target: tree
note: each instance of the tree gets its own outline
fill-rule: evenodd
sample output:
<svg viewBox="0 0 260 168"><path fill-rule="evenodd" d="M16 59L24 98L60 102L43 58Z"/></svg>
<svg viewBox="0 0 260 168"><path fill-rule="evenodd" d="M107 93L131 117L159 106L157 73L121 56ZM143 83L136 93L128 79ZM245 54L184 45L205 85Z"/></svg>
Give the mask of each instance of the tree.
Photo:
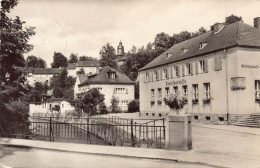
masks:
<svg viewBox="0 0 260 168"><path fill-rule="evenodd" d="M35 34L34 29L33 27L25 27L24 29L23 24L24 26L25 22L20 20L18 16L14 19L8 17L6 13L9 13L12 8L18 4L17 0L2 0L1 2L2 8L1 13L0 26L1 38L0 36L1 41L0 64L1 62L0 69L0 79L1 83L3 82L4 84L11 83L16 80L21 76L21 72L19 71L17 67L23 67L24 65L24 59L23 54L28 52L32 50L33 46L29 44L28 43L30 37ZM7 82L6 75L7 74L9 74L9 78Z"/></svg>
<svg viewBox="0 0 260 168"><path fill-rule="evenodd" d="M116 56L114 47L112 46L108 43L105 46L104 45L100 51L100 55L101 57L100 62L100 66L103 67L108 66L116 69L118 68L116 62L115 63L115 58Z"/></svg>
<svg viewBox="0 0 260 168"><path fill-rule="evenodd" d="M234 23L238 21L243 21L241 16L239 17L235 15L233 15L233 14L225 18L225 22L226 24L230 24Z"/></svg>
<svg viewBox="0 0 260 168"><path fill-rule="evenodd" d="M111 101L110 99L111 105L111 112L114 113L119 111L118 107L119 101L119 99L117 97L113 96L112 97Z"/></svg>
<svg viewBox="0 0 260 168"><path fill-rule="evenodd" d="M39 58L36 57L36 56L30 55L32 56L28 56L26 60L25 66L27 67L42 68L46 68L46 63L43 59Z"/></svg>
<svg viewBox="0 0 260 168"><path fill-rule="evenodd" d="M43 59L39 58L38 59L37 67L40 68L46 68L46 63Z"/></svg>
<svg viewBox="0 0 260 168"><path fill-rule="evenodd" d="M69 58L68 63L76 63L78 61L78 57L77 54L72 53L70 56L70 60Z"/></svg>
<svg viewBox="0 0 260 168"><path fill-rule="evenodd" d="M157 34L154 41L155 51L156 49L159 54L160 54L167 50L168 49L172 46L171 43L171 37L167 34L163 32L162 32L158 34Z"/></svg>
<svg viewBox="0 0 260 168"><path fill-rule="evenodd" d="M22 76L22 72L20 71L19 67L24 67L25 63L23 54L28 52L32 50L33 46L28 43L30 37L35 34L34 27L24 27L25 22L23 21L17 15L14 19L7 16L9 12L18 4L18 0L1 0L1 9L0 30L1 34L0 39L1 41L0 46L1 50L0 55L0 126L1 132L6 130L7 128L11 128L14 124L14 122L21 121L25 121L28 119L28 115L23 115L24 110L20 111L20 109L24 109L23 107L19 108L14 107L13 105L18 105L18 101L14 101L21 99L27 91L23 84L25 80L24 76ZM21 113L23 117L21 117Z"/></svg>
<svg viewBox="0 0 260 168"><path fill-rule="evenodd" d="M68 76L68 73L66 69L62 69L64 70L58 75L56 75L51 78L50 85L50 89L53 89L53 96L56 98L60 98L73 99L74 95L75 94L71 91L74 90L74 87L76 80L77 79L70 76ZM73 95L71 95L72 93Z"/></svg>
<svg viewBox="0 0 260 168"><path fill-rule="evenodd" d="M89 56L80 56L79 59L81 61L99 61L97 59Z"/></svg>
<svg viewBox="0 0 260 168"><path fill-rule="evenodd" d="M79 103L80 110L81 108L85 114L86 112L89 115L93 115L99 112L101 112L100 107L104 108L104 99L105 101L104 95L100 93L97 89L93 88L95 89L90 89L86 94L82 96L82 98ZM102 111L104 112L103 108Z"/></svg>
<svg viewBox="0 0 260 168"><path fill-rule="evenodd" d="M51 63L51 67L54 68L66 68L68 64L67 58L61 53L59 52L54 52L53 61L53 63Z"/></svg>
<svg viewBox="0 0 260 168"><path fill-rule="evenodd" d="M128 105L128 112L132 113L133 112L139 112L139 100L132 100Z"/></svg>
<svg viewBox="0 0 260 168"><path fill-rule="evenodd" d="M29 86L31 85L27 85L27 89L30 91L25 95L24 96L22 100L29 103L29 102L33 102L33 103L42 101L43 95L47 93L48 87L47 83L36 82L34 86L34 87Z"/></svg>

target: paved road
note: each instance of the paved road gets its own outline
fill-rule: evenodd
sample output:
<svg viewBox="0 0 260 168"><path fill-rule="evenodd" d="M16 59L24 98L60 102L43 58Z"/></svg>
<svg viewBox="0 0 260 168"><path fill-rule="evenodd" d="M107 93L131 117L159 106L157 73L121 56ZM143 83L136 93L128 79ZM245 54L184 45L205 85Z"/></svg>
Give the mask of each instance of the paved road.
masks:
<svg viewBox="0 0 260 168"><path fill-rule="evenodd" d="M8 167L17 168L25 167L36 168L87 168L93 168L91 167L100 168L140 168L138 167L146 168L150 167L155 168L159 167L170 168L208 168L207 166L190 164L177 163L173 161L165 161L142 159L125 158L117 157L107 156L84 154L74 153L54 151L44 150L39 149L21 148L8 147L0 145L0 168L10 168Z"/></svg>

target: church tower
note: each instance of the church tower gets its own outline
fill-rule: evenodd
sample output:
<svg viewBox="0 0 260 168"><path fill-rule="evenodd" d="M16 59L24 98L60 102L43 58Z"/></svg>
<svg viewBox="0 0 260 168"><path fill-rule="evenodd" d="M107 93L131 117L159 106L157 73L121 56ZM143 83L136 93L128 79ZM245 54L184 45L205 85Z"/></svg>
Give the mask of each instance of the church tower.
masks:
<svg viewBox="0 0 260 168"><path fill-rule="evenodd" d="M117 48L117 55L119 56L123 56L124 54L124 46L122 44L121 39Z"/></svg>

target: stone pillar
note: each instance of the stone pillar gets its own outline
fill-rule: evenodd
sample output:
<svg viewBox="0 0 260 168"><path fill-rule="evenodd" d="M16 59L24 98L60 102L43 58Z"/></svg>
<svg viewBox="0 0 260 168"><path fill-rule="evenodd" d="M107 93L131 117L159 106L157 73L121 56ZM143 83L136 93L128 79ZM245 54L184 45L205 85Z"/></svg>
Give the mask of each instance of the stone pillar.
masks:
<svg viewBox="0 0 260 168"><path fill-rule="evenodd" d="M171 114L166 117L166 142L165 149L176 150L181 150L186 151L192 149L192 133L191 116L186 114Z"/></svg>

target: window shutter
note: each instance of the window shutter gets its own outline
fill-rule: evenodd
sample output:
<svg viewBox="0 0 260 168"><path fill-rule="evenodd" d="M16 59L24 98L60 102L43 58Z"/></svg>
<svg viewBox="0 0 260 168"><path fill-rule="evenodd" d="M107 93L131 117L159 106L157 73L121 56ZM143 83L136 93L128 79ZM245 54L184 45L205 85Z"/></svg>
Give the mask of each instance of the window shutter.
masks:
<svg viewBox="0 0 260 168"><path fill-rule="evenodd" d="M116 88L114 88L114 94L116 94Z"/></svg>
<svg viewBox="0 0 260 168"><path fill-rule="evenodd" d="M222 70L222 61L221 57L215 57L214 60L214 70L217 71Z"/></svg>
<svg viewBox="0 0 260 168"><path fill-rule="evenodd" d="M207 74L208 70L208 59L206 59L205 62L205 71Z"/></svg>
<svg viewBox="0 0 260 168"><path fill-rule="evenodd" d="M216 56L214 59L214 70L217 71L218 71L218 58Z"/></svg>
<svg viewBox="0 0 260 168"><path fill-rule="evenodd" d="M153 80L153 72L150 72L150 82L154 81Z"/></svg>
<svg viewBox="0 0 260 168"><path fill-rule="evenodd" d="M182 65L182 75L184 78L185 74L185 65Z"/></svg>
<svg viewBox="0 0 260 168"><path fill-rule="evenodd" d="M128 88L126 88L126 94L128 94Z"/></svg>
<svg viewBox="0 0 260 168"><path fill-rule="evenodd" d="M170 68L165 69L167 70L167 73L166 78L169 79Z"/></svg>
<svg viewBox="0 0 260 168"><path fill-rule="evenodd" d="M169 79L173 78L172 77L172 67L169 67Z"/></svg>
<svg viewBox="0 0 260 168"><path fill-rule="evenodd" d="M162 74L163 70L159 70L159 75L160 73L159 77L160 76L159 80L162 80Z"/></svg>
<svg viewBox="0 0 260 168"><path fill-rule="evenodd" d="M198 66L199 62L195 62L195 73L197 76L198 72Z"/></svg>
<svg viewBox="0 0 260 168"><path fill-rule="evenodd" d="M193 74L193 63L190 63L190 70L192 76Z"/></svg>
<svg viewBox="0 0 260 168"><path fill-rule="evenodd" d="M181 66L177 66L178 72L178 77L182 76L180 75L181 71L180 73L181 70Z"/></svg>
<svg viewBox="0 0 260 168"><path fill-rule="evenodd" d="M218 64L219 70L222 70L222 58L220 57L218 57Z"/></svg>

